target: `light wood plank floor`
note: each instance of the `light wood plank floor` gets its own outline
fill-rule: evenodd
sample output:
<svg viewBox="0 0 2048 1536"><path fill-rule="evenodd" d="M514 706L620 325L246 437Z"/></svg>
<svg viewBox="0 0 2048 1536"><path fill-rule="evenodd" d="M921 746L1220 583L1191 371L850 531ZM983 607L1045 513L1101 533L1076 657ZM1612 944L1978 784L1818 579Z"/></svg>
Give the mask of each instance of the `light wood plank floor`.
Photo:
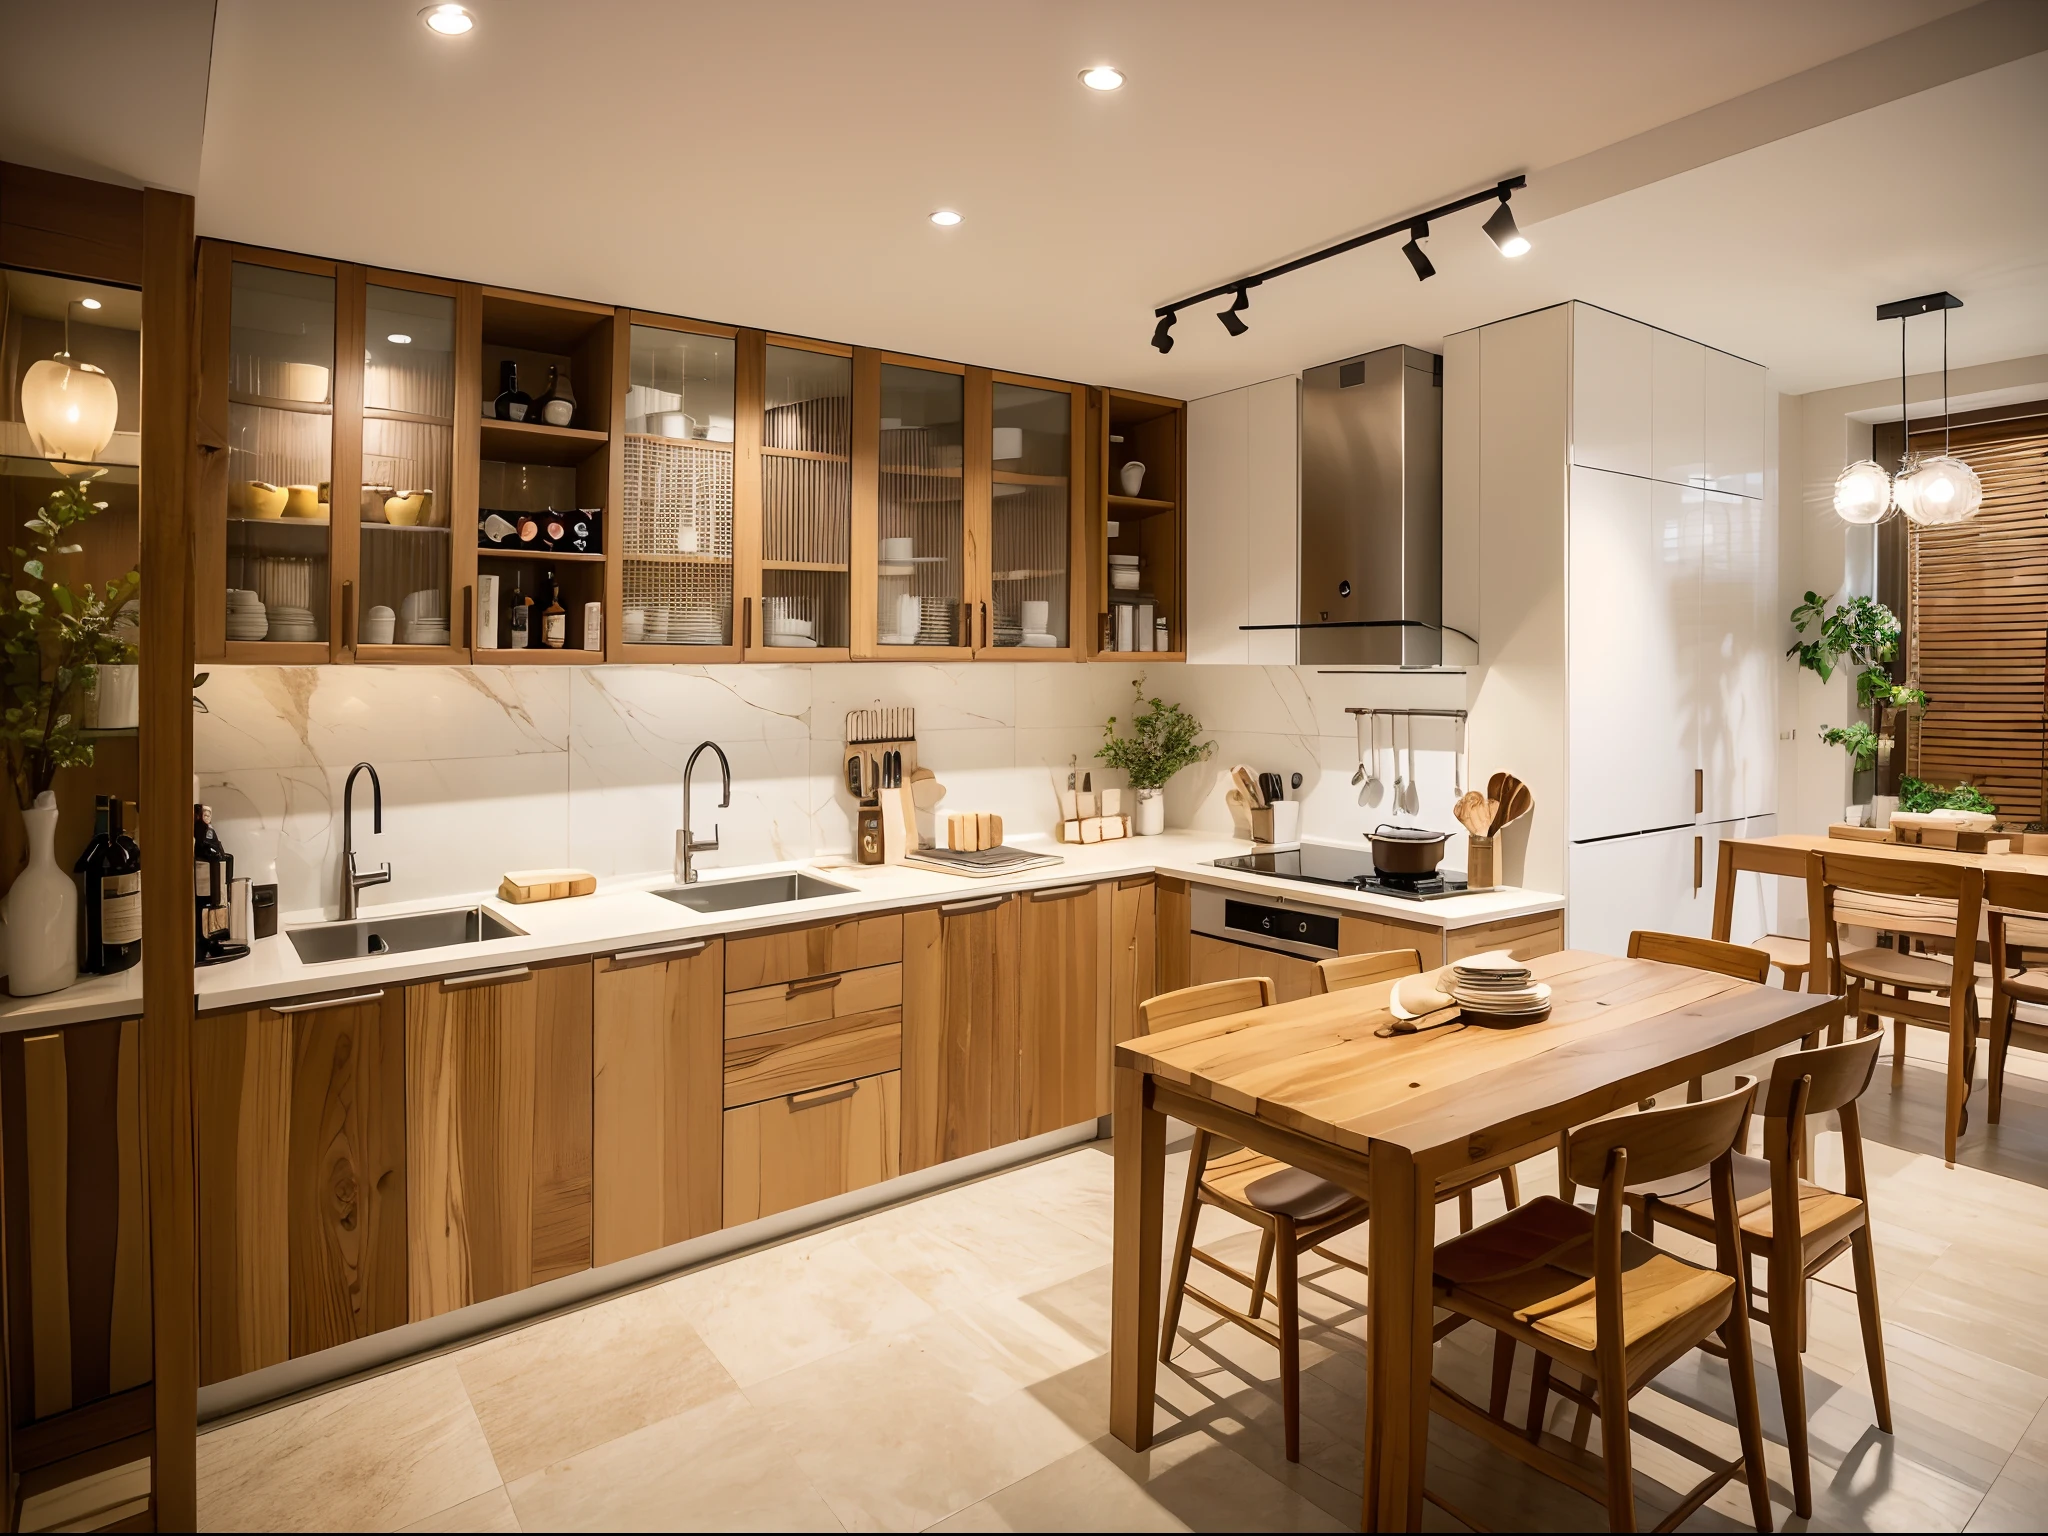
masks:
<svg viewBox="0 0 2048 1536"><path fill-rule="evenodd" d="M1111 1181L1105 1142L875 1214L205 1432L200 1443L200 1513L205 1529L1354 1529L1359 1509L1364 1280L1339 1266L1305 1265L1303 1463L1284 1461L1273 1352L1189 1304L1181 1345L1162 1379L1161 1441L1149 1454L1131 1455L1106 1434ZM2048 1501L2048 1060L2015 1051L2002 1128L1972 1127L1958 1168L1941 1166L1939 1040L1917 1030L1905 1090L1893 1096L1882 1065L1864 1111L1897 1435L1872 1427L1851 1293L1817 1285L1809 1373L1817 1530L2039 1530ZM1439 1423L1432 1431L1431 1480L1496 1528L1584 1530L1595 1508ZM1663 1376L1637 1407L1732 1453L1735 1438L1723 1367L1698 1356ZM1485 1345L1472 1329L1440 1345L1439 1370L1484 1397ZM1674 1502L1661 1477L1680 1478L1638 1439L1639 1500L1646 1519ZM1746 1529L1744 1497L1732 1488L1692 1519L1689 1529ZM1212 1211L1203 1230L1249 1263L1252 1236ZM1768 1432L1776 1437L1774 1363L1758 1330ZM1780 1527L1790 1508L1781 1442L1771 1442ZM1524 1168L1525 1191L1553 1187L1545 1159ZM1819 1149L1824 1173L1840 1148L1829 1135ZM1363 1258L1364 1229L1338 1241Z"/></svg>

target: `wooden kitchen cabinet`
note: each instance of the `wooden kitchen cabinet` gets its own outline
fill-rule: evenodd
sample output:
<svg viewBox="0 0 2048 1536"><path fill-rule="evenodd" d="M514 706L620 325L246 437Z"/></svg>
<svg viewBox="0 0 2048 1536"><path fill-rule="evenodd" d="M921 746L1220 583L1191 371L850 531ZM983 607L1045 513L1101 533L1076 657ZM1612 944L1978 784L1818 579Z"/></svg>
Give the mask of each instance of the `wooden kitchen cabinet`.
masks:
<svg viewBox="0 0 2048 1536"><path fill-rule="evenodd" d="M1117 880L1107 910L1110 955L1108 975L1109 995L1110 1046L1131 1038L1142 1030L1138 1004L1162 990L1158 981L1157 883L1150 875ZM1109 1053L1105 1052L1103 1090L1108 1091Z"/></svg>
<svg viewBox="0 0 2048 1536"><path fill-rule="evenodd" d="M894 1178L901 1169L900 1073L890 1072L776 1097L725 1112L724 1121L724 1223L731 1227Z"/></svg>
<svg viewBox="0 0 2048 1536"><path fill-rule="evenodd" d="M1029 891L1018 897L1018 1137L1027 1137L1053 1131L1108 1113L1104 1065L1108 1057L1110 993L1104 905L1114 901L1114 885L1093 883Z"/></svg>
<svg viewBox="0 0 2048 1536"><path fill-rule="evenodd" d="M717 1230L721 1222L720 1154L725 942L712 939L601 957L594 961L592 1027L592 1264L607 1264Z"/></svg>
<svg viewBox="0 0 2048 1536"><path fill-rule="evenodd" d="M1018 1138L1020 898L993 896L909 912L903 916L904 998L903 1012L902 1167L906 1173L1005 1144Z"/></svg>
<svg viewBox="0 0 2048 1536"><path fill-rule="evenodd" d="M194 1024L193 1083L201 1382L208 1384L387 1329L407 1321L407 1217L403 993L390 990L208 1015Z"/></svg>
<svg viewBox="0 0 2048 1536"><path fill-rule="evenodd" d="M409 1315L416 1321L585 1269L592 1260L592 961L580 960L414 984L405 988Z"/></svg>
<svg viewBox="0 0 2048 1536"><path fill-rule="evenodd" d="M1192 934L1190 941L1190 986L1240 978L1267 977L1275 983L1278 1001L1290 1003L1313 995L1316 989L1316 965L1310 960L1278 952L1215 939L1205 934Z"/></svg>
<svg viewBox="0 0 2048 1536"><path fill-rule="evenodd" d="M1156 982L1155 995L1178 990L1191 984L1191 885L1186 879L1160 874L1155 881Z"/></svg>

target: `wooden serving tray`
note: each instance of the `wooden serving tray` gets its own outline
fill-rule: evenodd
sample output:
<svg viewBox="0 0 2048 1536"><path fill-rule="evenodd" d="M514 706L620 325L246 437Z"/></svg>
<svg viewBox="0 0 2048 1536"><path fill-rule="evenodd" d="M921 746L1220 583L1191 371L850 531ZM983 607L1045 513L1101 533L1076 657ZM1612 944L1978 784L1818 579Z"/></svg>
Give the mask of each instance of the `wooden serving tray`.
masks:
<svg viewBox="0 0 2048 1536"><path fill-rule="evenodd" d="M502 900L515 904L525 904L593 894L596 888L595 875L587 871L563 868L509 872L502 876L498 894Z"/></svg>

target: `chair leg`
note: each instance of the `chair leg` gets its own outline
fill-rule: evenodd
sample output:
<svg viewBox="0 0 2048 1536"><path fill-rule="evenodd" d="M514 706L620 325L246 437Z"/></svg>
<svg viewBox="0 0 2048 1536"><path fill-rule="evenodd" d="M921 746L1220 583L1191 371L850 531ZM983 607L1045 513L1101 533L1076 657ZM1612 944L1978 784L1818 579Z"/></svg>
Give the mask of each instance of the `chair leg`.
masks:
<svg viewBox="0 0 2048 1536"><path fill-rule="evenodd" d="M2003 1086L2007 1058L2017 1002L2010 997L2001 996L1994 1005L1990 1049L1987 1118L1990 1124L2000 1124Z"/></svg>
<svg viewBox="0 0 2048 1536"><path fill-rule="evenodd" d="M1738 1315L1733 1308L1719 1331L1728 1356L1732 1393L1755 1529L1763 1533L1773 1529L1764 1441L1756 1386L1753 1348L1746 1311Z"/></svg>
<svg viewBox="0 0 2048 1536"><path fill-rule="evenodd" d="M1602 1428L1601 1458L1605 1472L1606 1499L1610 1531L1633 1531L1637 1528L1633 1489L1627 1390L1623 1352L1617 1340L1613 1348L1601 1351L1598 1397Z"/></svg>
<svg viewBox="0 0 2048 1536"><path fill-rule="evenodd" d="M1460 1233L1470 1233L1474 1224L1474 1207L1472 1193L1469 1188L1459 1192L1457 1198L1460 1228Z"/></svg>
<svg viewBox="0 0 2048 1536"><path fill-rule="evenodd" d="M1575 1203L1576 1187L1570 1176L1567 1166L1564 1146L1561 1140L1556 1153L1558 1197L1568 1205Z"/></svg>
<svg viewBox="0 0 2048 1536"><path fill-rule="evenodd" d="M1532 1442L1538 1440L1543 1427L1549 1392L1549 1380L1551 1372L1551 1359L1538 1350L1534 1353L1527 1418L1525 1429L1526 1435Z"/></svg>
<svg viewBox="0 0 2048 1536"><path fill-rule="evenodd" d="M1907 1023L1903 1020L1895 1018L1893 1024L1891 1087L1895 1091L1903 1087L1906 1049Z"/></svg>
<svg viewBox="0 0 2048 1536"><path fill-rule="evenodd" d="M1510 1334L1496 1332L1495 1337L1489 1405L1489 1412L1496 1419L1505 1420L1516 1346Z"/></svg>
<svg viewBox="0 0 2048 1536"><path fill-rule="evenodd" d="M1694 1077L1688 1081L1687 1088L1686 1102L1689 1104L1702 1102L1704 1095L1704 1088L1703 1077Z"/></svg>
<svg viewBox="0 0 2048 1536"><path fill-rule="evenodd" d="M1782 989L1797 992L1803 988L1804 970L1781 969Z"/></svg>
<svg viewBox="0 0 2048 1536"><path fill-rule="evenodd" d="M1275 1262L1280 1342L1280 1365L1286 1460L1300 1461L1299 1406L1299 1337L1296 1228L1291 1218L1277 1217L1275 1223Z"/></svg>
<svg viewBox="0 0 2048 1536"><path fill-rule="evenodd" d="M1511 1210L1516 1209L1521 1202L1518 1174L1514 1166L1501 1169L1500 1178L1506 1207Z"/></svg>
<svg viewBox="0 0 2048 1536"><path fill-rule="evenodd" d="M1882 1337L1872 1236L1867 1223L1852 1233L1850 1239L1853 1270L1856 1282L1858 1310L1877 1425L1883 1433L1893 1433Z"/></svg>
<svg viewBox="0 0 2048 1536"><path fill-rule="evenodd" d="M1183 1301L1200 1208L1200 1184L1210 1144L1210 1133L1197 1130L1190 1152L1189 1169L1172 1264L1163 1305L1159 1353L1162 1362L1170 1360Z"/></svg>
<svg viewBox="0 0 2048 1536"><path fill-rule="evenodd" d="M1275 1243L1273 1230L1269 1227L1262 1232L1260 1246L1254 1271L1255 1282L1248 1314L1255 1318L1260 1316L1266 1297Z"/></svg>
<svg viewBox="0 0 2048 1536"><path fill-rule="evenodd" d="M1972 1024L1966 1014L1963 1028L1959 1030L1952 1025L1948 1032L1947 1068L1945 1090L1944 1145L1944 1162L1951 1167L1954 1163L1970 1086L1969 1072L1970 1044L1967 1036Z"/></svg>
<svg viewBox="0 0 2048 1536"><path fill-rule="evenodd" d="M1812 1518L1812 1502L1807 1419L1800 1340L1803 1332L1803 1280L1795 1255L1787 1262L1774 1252L1769 1261L1769 1286L1772 1343L1779 1382L1786 1444L1793 1485L1795 1513L1804 1518Z"/></svg>

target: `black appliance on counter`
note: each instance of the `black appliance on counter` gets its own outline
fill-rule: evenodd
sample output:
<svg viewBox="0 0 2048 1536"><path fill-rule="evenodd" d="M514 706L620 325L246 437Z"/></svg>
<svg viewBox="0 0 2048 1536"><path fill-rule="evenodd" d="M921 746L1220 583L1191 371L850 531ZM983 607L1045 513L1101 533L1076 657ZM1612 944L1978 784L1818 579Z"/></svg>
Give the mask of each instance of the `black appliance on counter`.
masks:
<svg viewBox="0 0 2048 1536"><path fill-rule="evenodd" d="M1369 848L1351 848L1304 842L1300 846L1216 859L1213 867L1415 901L1441 899L1467 893L1467 881L1461 876L1439 872L1427 876L1405 877L1377 871Z"/></svg>

